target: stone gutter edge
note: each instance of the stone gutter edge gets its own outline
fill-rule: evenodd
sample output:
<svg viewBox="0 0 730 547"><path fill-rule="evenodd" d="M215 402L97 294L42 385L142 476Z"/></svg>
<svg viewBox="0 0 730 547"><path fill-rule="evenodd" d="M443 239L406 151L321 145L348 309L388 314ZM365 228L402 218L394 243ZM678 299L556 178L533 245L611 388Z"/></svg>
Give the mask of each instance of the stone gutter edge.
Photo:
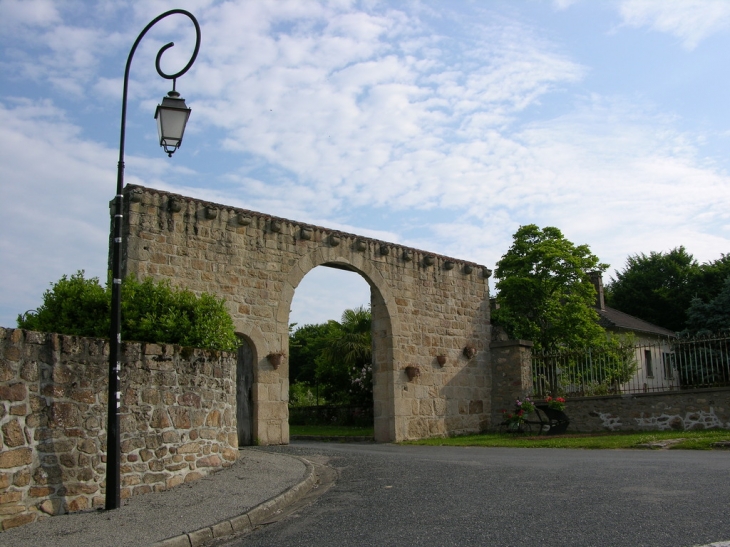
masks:
<svg viewBox="0 0 730 547"><path fill-rule="evenodd" d="M304 463L306 468L305 477L302 481L280 494L254 507L245 513L238 516L201 529L183 534L154 543L152 547L200 547L215 539L234 535L252 530L283 509L302 498L311 490L316 481L316 474L313 464L304 458L288 455Z"/></svg>

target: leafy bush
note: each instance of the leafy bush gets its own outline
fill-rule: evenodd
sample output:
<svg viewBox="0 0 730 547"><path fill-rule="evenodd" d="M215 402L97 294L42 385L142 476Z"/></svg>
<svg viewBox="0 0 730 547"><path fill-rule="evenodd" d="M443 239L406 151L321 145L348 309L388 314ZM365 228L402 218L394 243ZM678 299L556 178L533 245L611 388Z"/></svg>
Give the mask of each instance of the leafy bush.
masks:
<svg viewBox="0 0 730 547"><path fill-rule="evenodd" d="M129 275L122 283L122 339L159 343L169 343L202 348L231 351L235 350L238 344L232 320L225 308L224 301L206 293L196 296L192 291L172 287L169 281L154 282L150 277L141 282ZM110 330L111 288L109 280L104 288L97 278L85 279L83 270L69 277L65 275L43 294L43 303L37 310L18 316L18 328L64 334L107 338Z"/></svg>

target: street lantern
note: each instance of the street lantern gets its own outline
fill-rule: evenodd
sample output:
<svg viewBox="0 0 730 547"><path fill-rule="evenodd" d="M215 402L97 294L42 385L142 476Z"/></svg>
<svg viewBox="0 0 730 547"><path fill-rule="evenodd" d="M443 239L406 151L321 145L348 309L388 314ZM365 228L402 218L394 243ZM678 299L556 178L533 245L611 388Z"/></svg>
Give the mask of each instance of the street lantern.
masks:
<svg viewBox="0 0 730 547"><path fill-rule="evenodd" d="M162 146L169 157L180 147L187 121L190 115L191 109L186 106L185 101L178 92L173 89L163 98L162 103L157 106L155 116L157 123L160 146Z"/></svg>

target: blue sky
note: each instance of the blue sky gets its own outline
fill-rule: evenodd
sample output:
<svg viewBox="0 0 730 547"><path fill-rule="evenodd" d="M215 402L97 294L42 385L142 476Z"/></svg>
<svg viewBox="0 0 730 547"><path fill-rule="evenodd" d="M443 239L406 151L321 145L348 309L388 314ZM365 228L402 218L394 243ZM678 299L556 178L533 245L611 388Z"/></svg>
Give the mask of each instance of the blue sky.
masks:
<svg viewBox="0 0 730 547"><path fill-rule="evenodd" d="M186 63L195 35L186 17L170 17L145 36L132 64L126 148L126 181L390 241L493 266L508 248L519 225L557 226L576 244L586 243L612 270L622 269L628 255L685 246L699 261L713 260L730 251L730 99L730 2L723 0L335 1L104 1L0 0L0 325L13 327L17 314L36 307L49 283L80 269L104 279L106 267L109 201L114 195L124 62L137 35L156 15L178 6L194 12L203 29L199 59L176 86L193 110L181 149L169 159L157 145L154 109L170 85L156 74L153 61L160 45L172 40L176 45L162 59L169 73ZM318 268L305 278L295 296L291 320L301 324L339 318L342 309L368 303L368 286L358 275Z"/></svg>

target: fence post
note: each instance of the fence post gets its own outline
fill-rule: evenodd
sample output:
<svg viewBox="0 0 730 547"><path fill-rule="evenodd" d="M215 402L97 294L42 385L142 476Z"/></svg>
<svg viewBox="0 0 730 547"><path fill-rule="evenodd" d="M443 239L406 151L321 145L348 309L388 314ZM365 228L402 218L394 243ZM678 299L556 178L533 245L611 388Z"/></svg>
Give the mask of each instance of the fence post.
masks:
<svg viewBox="0 0 730 547"><path fill-rule="evenodd" d="M515 400L532 394L533 390L532 367L532 342L523 340L509 340L507 341L492 341L490 346L492 358L492 393L491 416L491 429L496 429L502 421L502 410L509 411L513 410Z"/></svg>

